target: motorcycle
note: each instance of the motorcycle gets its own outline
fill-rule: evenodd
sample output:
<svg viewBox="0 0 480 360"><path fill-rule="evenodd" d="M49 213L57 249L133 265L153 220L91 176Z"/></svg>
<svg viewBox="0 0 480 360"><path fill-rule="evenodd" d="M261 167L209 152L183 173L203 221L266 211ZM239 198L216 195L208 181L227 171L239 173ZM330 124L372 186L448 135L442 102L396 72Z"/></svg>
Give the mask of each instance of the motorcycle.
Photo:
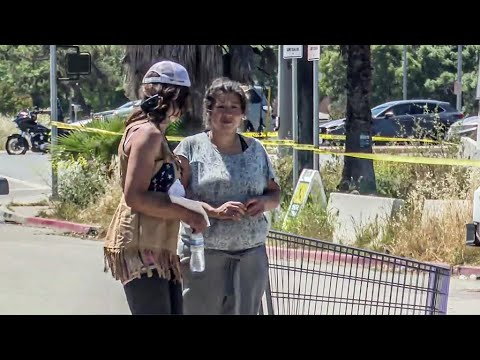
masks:
<svg viewBox="0 0 480 360"><path fill-rule="evenodd" d="M5 149L9 155L23 155L28 151L46 153L48 150L50 143L50 129L41 124L37 123L37 115L42 112L35 108L33 111L20 111L13 120L20 131L20 134L13 134L8 137L6 142Z"/></svg>

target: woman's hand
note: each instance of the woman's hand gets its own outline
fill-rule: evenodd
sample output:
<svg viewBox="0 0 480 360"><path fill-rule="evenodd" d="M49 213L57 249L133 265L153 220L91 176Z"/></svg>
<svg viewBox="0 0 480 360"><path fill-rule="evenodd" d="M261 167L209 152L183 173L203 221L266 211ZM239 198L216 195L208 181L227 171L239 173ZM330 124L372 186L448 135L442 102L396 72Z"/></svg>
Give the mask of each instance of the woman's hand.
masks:
<svg viewBox="0 0 480 360"><path fill-rule="evenodd" d="M203 233L207 228L207 223L205 219L202 214L186 209L185 214L181 219L181 221L185 223L191 227L194 233Z"/></svg>
<svg viewBox="0 0 480 360"><path fill-rule="evenodd" d="M263 214L266 210L266 201L265 197L256 197L258 198L253 198L249 200L245 203L245 205L247 209L247 215L254 217L257 217Z"/></svg>
<svg viewBox="0 0 480 360"><path fill-rule="evenodd" d="M225 220L240 220L245 214L247 209L245 205L241 202L229 201L214 210L215 218Z"/></svg>

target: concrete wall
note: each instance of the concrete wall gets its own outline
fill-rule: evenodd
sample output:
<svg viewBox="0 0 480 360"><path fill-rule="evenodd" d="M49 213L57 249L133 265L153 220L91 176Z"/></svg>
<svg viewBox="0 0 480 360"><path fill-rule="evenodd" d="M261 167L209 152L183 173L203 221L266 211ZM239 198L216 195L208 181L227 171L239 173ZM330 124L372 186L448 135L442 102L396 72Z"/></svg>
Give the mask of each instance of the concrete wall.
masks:
<svg viewBox="0 0 480 360"><path fill-rule="evenodd" d="M338 193L331 193L327 207L328 212L336 217L336 222L333 235L333 242L347 245L351 245L356 241L357 233L367 226L370 225L380 229L381 233L386 224L400 207L404 204L403 200L399 199L361 195Z"/></svg>
<svg viewBox="0 0 480 360"><path fill-rule="evenodd" d="M464 159L479 160L480 160L480 149L478 149L476 141L470 138L466 137L462 137L461 140L461 145L459 151L459 157Z"/></svg>

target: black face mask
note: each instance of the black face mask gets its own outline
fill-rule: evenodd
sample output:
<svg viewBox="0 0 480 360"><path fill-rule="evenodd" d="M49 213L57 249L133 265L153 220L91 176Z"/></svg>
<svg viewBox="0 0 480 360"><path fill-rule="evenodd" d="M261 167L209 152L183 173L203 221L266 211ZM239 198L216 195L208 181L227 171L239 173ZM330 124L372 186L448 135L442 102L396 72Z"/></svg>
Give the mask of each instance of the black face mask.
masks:
<svg viewBox="0 0 480 360"><path fill-rule="evenodd" d="M157 94L148 98L143 101L142 102L140 106L143 111L148 114L154 111L158 105L158 103L159 95Z"/></svg>

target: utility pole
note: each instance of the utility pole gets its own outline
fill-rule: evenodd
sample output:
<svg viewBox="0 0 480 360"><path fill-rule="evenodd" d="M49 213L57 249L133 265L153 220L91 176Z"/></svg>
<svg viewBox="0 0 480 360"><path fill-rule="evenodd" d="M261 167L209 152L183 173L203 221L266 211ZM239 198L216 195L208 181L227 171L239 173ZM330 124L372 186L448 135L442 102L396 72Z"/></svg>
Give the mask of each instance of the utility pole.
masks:
<svg viewBox="0 0 480 360"><path fill-rule="evenodd" d="M407 100L407 67L408 63L407 54L407 45L403 45L403 100Z"/></svg>
<svg viewBox="0 0 480 360"><path fill-rule="evenodd" d="M56 76L57 68L56 45L50 45L50 107L51 111L50 116L51 122L51 149L55 147L57 143L57 126L53 122L57 121L57 80ZM52 198L55 199L59 196L58 195L57 170L53 161L52 162Z"/></svg>
<svg viewBox="0 0 480 360"><path fill-rule="evenodd" d="M297 62L297 58L293 58L292 61L292 131L294 145L298 143L298 85ZM295 188L298 179L299 173L298 154L298 150L294 148L293 151L293 188Z"/></svg>
<svg viewBox="0 0 480 360"><path fill-rule="evenodd" d="M458 45L458 53L457 58L458 56L457 65L457 81L458 85L456 93L457 97L456 102L456 107L458 111L462 111L462 62L463 58L462 57L463 45Z"/></svg>

